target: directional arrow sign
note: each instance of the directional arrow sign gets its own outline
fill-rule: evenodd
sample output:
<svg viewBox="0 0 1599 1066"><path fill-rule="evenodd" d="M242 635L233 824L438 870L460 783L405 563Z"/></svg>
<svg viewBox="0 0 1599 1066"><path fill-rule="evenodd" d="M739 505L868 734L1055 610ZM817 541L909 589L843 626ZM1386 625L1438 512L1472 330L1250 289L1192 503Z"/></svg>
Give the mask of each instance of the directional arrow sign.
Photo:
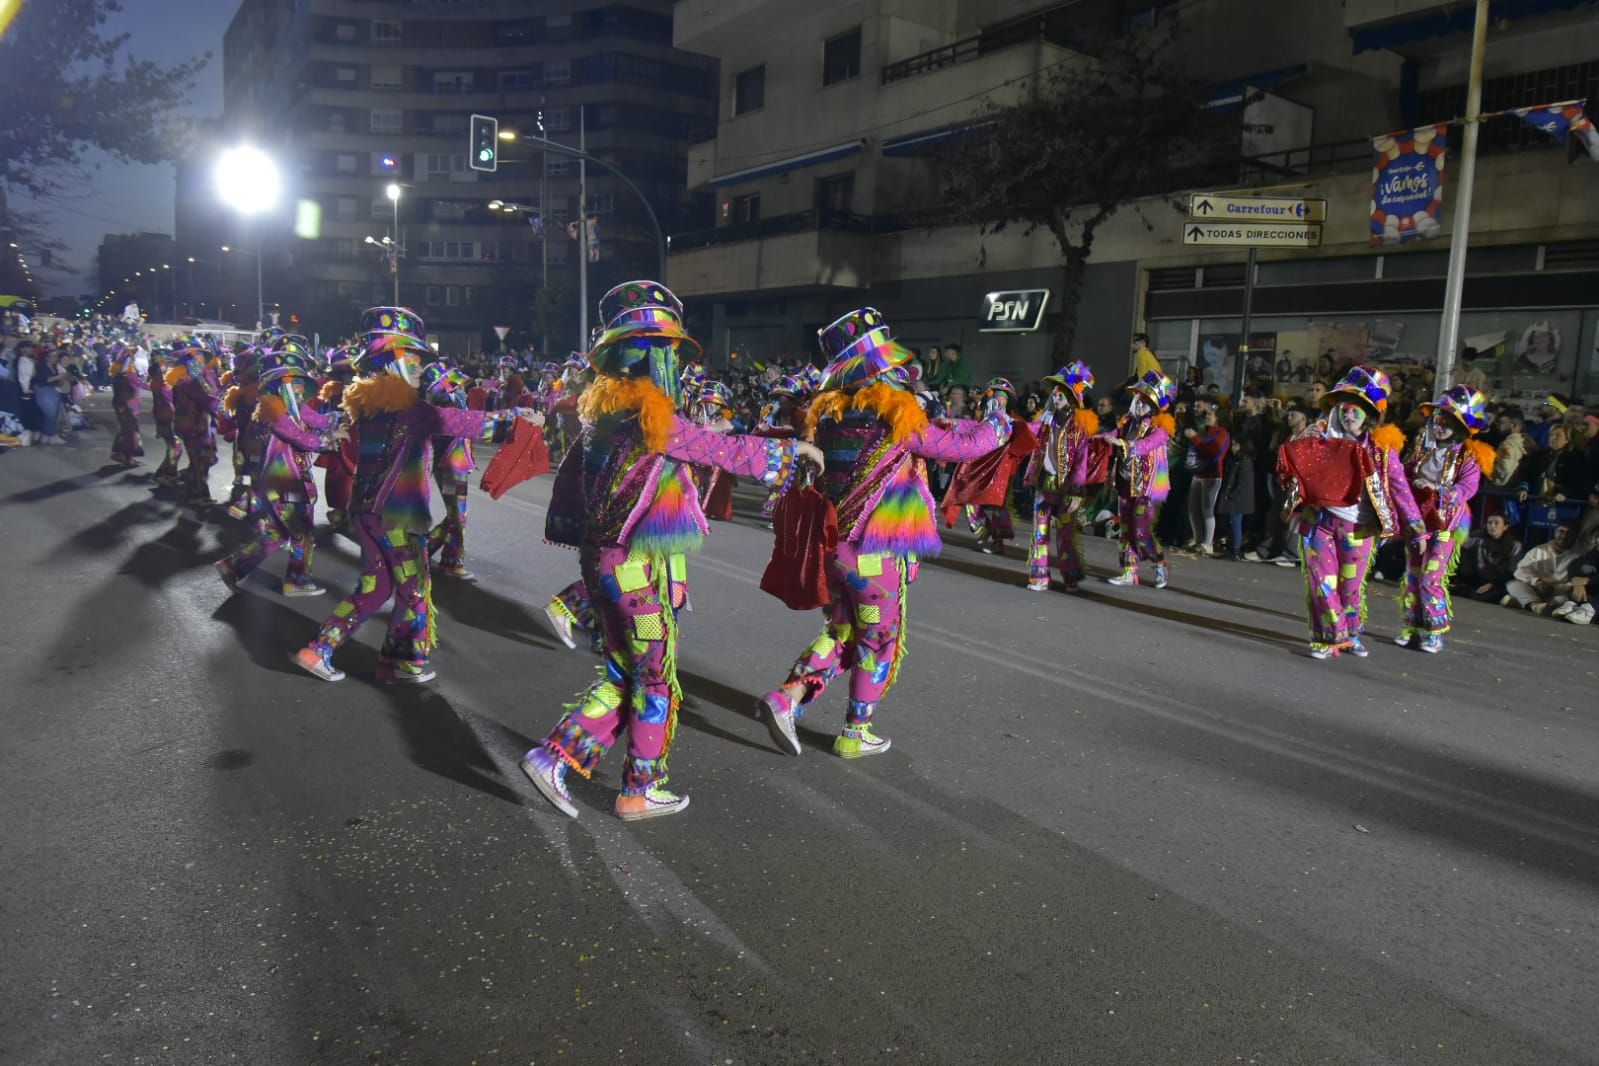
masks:
<svg viewBox="0 0 1599 1066"><path fill-rule="evenodd" d="M1321 245L1322 228L1319 224L1207 222L1189 222L1184 224L1183 239L1184 245L1216 245L1299 248L1317 248Z"/></svg>
<svg viewBox="0 0 1599 1066"><path fill-rule="evenodd" d="M1189 201L1188 214L1193 218L1207 220L1266 221L1311 223L1324 222L1327 217L1327 201L1323 199L1302 199L1238 196L1192 193Z"/></svg>

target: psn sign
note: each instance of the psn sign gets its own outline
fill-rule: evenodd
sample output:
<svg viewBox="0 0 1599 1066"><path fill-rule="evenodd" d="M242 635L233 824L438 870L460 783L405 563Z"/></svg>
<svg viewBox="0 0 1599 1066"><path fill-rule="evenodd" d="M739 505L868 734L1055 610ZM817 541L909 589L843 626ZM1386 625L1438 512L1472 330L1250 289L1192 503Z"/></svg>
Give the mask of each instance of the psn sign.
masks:
<svg viewBox="0 0 1599 1066"><path fill-rule="evenodd" d="M979 327L979 332L1034 332L1040 328L1049 298L1049 289L989 292L984 298Z"/></svg>

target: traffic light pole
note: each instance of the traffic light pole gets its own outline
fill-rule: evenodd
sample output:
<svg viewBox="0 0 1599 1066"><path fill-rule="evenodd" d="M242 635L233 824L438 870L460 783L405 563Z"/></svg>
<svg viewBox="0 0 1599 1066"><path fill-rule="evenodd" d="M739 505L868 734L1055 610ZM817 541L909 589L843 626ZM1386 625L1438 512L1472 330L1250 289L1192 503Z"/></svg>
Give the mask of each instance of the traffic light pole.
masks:
<svg viewBox="0 0 1599 1066"><path fill-rule="evenodd" d="M637 198L644 207L649 219L654 233L658 256L658 272L657 279L663 282L666 274L667 251L665 237L657 216L650 203L638 187L620 170L608 163L589 154L585 151L539 137L524 134L518 139L539 145L541 149L576 158L596 166L621 181ZM585 232L587 215L585 203L583 217Z"/></svg>

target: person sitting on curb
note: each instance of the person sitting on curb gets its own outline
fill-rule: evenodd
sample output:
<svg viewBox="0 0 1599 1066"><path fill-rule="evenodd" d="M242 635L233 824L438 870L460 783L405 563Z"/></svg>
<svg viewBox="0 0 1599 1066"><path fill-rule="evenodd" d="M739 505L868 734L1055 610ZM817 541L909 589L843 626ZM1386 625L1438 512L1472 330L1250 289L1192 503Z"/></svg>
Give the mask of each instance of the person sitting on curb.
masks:
<svg viewBox="0 0 1599 1066"><path fill-rule="evenodd" d="M1562 522L1556 528L1552 539L1527 551L1516 568L1501 604L1505 606L1518 606L1545 616L1572 596L1571 569L1583 553L1576 545L1576 528L1573 522Z"/></svg>

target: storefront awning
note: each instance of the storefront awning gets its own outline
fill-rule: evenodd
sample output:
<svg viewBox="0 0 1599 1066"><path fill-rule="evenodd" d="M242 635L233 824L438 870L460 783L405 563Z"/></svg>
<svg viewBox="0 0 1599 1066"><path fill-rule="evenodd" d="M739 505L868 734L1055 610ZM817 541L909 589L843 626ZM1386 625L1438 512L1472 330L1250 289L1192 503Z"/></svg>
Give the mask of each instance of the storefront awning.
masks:
<svg viewBox="0 0 1599 1066"><path fill-rule="evenodd" d="M1472 4L1440 4L1430 12L1405 19L1352 31L1354 53L1395 47L1429 38L1471 32L1475 16ZM1490 5L1490 23L1498 23L1592 5L1599 0L1498 0Z"/></svg>
<svg viewBox="0 0 1599 1066"><path fill-rule="evenodd" d="M715 176L708 183L714 187L758 179L847 157L862 151L866 143L864 139L857 139L848 142L748 168Z"/></svg>
<svg viewBox="0 0 1599 1066"><path fill-rule="evenodd" d="M882 145L882 154L886 156L899 156L910 155L934 145L971 136L993 124L991 120L965 122L947 125L885 140Z"/></svg>

